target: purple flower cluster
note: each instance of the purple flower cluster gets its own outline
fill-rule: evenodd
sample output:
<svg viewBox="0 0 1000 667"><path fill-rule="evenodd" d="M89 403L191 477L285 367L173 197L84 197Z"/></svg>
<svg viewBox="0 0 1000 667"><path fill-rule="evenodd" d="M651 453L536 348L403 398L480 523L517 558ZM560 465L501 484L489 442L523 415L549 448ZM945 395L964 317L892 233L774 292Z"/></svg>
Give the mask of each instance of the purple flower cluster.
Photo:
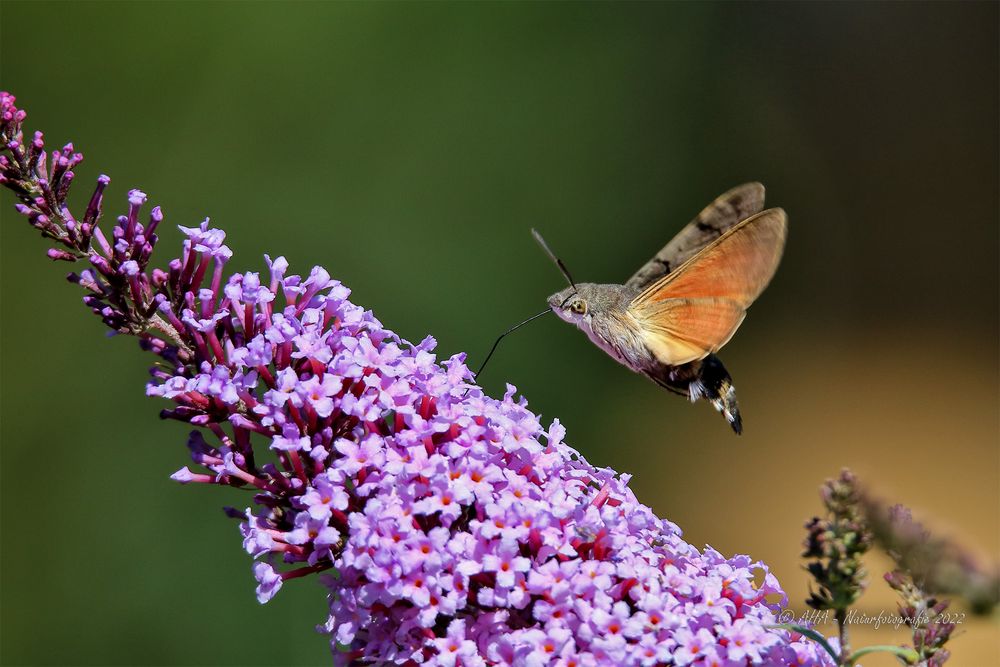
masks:
<svg viewBox="0 0 1000 667"><path fill-rule="evenodd" d="M545 429L511 385L501 401L484 395L460 355L438 362L431 337L413 346L382 326L372 313L348 301L349 290L319 267L306 276L290 275L285 258L267 259L268 273L223 274L231 255L221 231L204 224L186 229L182 256L163 270L147 268L162 213L154 207L145 225L138 220L146 195L131 190L128 209L106 237L97 226L107 178L102 176L85 215L78 221L64 203L73 167L83 158L70 147L52 153L49 169L40 133L26 144L20 129L24 115L7 93L0 94L0 180L20 198L19 211L61 247L48 253L53 259L89 261L91 267L70 277L90 292L84 301L114 330L135 335L158 357L147 392L176 404L162 415L196 426L188 443L196 469L183 468L172 476L178 481L255 488L254 507L238 512L245 550L254 557L258 599L266 603L288 579L326 570L330 615L322 629L330 635L335 662L347 664L518 665L775 665L832 664L818 645L783 630L768 628L785 596L765 565L740 555L728 560L712 549L700 551L683 540L676 525L656 517L628 488L629 476L592 466L563 441L565 431L557 420Z"/></svg>

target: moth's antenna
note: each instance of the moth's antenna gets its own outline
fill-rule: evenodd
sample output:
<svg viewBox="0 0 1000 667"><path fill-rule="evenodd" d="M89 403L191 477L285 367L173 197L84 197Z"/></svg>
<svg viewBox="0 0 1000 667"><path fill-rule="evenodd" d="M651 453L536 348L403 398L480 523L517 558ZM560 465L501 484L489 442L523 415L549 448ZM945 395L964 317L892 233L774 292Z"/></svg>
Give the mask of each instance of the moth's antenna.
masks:
<svg viewBox="0 0 1000 667"><path fill-rule="evenodd" d="M522 326L552 311L549 309L545 310L532 316L511 328L506 331L497 338L490 351L480 367L474 375L475 379L477 380L490 359L493 355L502 339L506 336Z"/></svg>
<svg viewBox="0 0 1000 667"><path fill-rule="evenodd" d="M540 234L536 229L532 228L531 232L535 240L549 257L558 267L571 286L575 290L577 289L575 283L572 278L570 273L564 263L554 254Z"/></svg>

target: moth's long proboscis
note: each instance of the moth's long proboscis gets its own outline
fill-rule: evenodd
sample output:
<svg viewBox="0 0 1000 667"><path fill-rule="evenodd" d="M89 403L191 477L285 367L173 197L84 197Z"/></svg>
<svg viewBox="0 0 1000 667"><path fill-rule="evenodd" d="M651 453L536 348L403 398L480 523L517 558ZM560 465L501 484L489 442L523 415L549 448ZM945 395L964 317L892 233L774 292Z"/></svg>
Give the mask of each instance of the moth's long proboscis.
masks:
<svg viewBox="0 0 1000 667"><path fill-rule="evenodd" d="M532 316L509 329L499 336L494 343L490 351L481 365L479 369L475 372L474 377L478 381L480 375L497 348L501 340L507 335L524 325L550 312L552 312L550 308L543 311Z"/></svg>
<svg viewBox="0 0 1000 667"><path fill-rule="evenodd" d="M543 250L556 265L572 287L576 289L575 283L568 269L561 259L558 258L549 247L541 235L536 229L532 228L531 231L534 238Z"/></svg>

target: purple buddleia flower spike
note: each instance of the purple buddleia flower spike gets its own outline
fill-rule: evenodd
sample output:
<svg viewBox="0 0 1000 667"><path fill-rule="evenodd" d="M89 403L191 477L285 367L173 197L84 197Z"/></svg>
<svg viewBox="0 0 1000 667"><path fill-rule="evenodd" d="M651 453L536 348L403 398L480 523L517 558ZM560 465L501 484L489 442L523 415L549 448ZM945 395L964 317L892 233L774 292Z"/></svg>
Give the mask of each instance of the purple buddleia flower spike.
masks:
<svg viewBox="0 0 1000 667"><path fill-rule="evenodd" d="M184 228L183 254L160 271L148 265L163 213L155 207L144 225L145 193L131 190L126 211L107 237L99 227L108 177L101 176L83 216L75 219L65 204L73 169L83 157L69 145L51 154L47 171L41 134L26 142L20 127L25 117L10 94L0 93L0 181L19 198L18 211L58 246L50 257L90 264L70 279L87 289L86 304L113 330L138 336L144 348L158 356L146 393L174 403L162 416L192 424L189 449L194 468L184 467L172 475L177 482L249 488L255 492L253 507L226 512L239 519L244 548L253 558L258 600L267 602L291 579L318 573L328 590L329 616L320 628L329 635L335 662L344 664L477 665L832 664L825 652L783 630L769 629L784 594L765 566L742 555L727 559L711 549L701 551L684 541L678 528L635 499L626 475L594 467L563 441L565 430L557 420L546 428L511 386L501 400L483 394L460 354L438 361L431 337L414 346L383 326L372 313L348 301L349 291L318 266L304 276L291 274L284 257L267 258L268 272L223 276L223 266L232 257L223 232L207 222ZM255 440L272 451L255 451Z"/></svg>

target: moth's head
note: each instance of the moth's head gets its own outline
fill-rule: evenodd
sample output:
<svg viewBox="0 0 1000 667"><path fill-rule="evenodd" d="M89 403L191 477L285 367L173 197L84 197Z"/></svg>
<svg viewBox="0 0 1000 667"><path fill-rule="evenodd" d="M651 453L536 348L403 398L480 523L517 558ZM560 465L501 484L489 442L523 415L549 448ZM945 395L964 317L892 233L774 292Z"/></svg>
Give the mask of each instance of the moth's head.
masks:
<svg viewBox="0 0 1000 667"><path fill-rule="evenodd" d="M570 323L578 325L590 319L594 296L592 286L587 284L582 284L569 287L549 297L547 301L549 306L558 317Z"/></svg>

